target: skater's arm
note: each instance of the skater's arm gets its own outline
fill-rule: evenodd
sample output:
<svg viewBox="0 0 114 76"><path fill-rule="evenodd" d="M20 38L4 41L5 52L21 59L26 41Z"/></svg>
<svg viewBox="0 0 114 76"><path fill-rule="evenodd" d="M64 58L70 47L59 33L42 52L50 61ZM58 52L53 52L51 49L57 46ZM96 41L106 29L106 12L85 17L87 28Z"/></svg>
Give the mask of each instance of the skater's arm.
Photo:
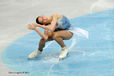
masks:
<svg viewBox="0 0 114 76"><path fill-rule="evenodd" d="M38 24L36 23L31 24L34 25L36 27L40 27L46 30L50 30L49 29L47 26Z"/></svg>
<svg viewBox="0 0 114 76"><path fill-rule="evenodd" d="M48 30L45 30L44 32L45 36L49 37L48 36Z"/></svg>
<svg viewBox="0 0 114 76"><path fill-rule="evenodd" d="M52 17L53 19L50 25L44 26L46 25L38 25L38 26L47 30L50 30L52 32L55 30L57 19L56 15L53 15Z"/></svg>
<svg viewBox="0 0 114 76"><path fill-rule="evenodd" d="M36 27L40 27L46 30L50 30L52 32L55 30L57 19L56 15L51 16L53 17L53 19L50 25L44 26L46 25L42 25L35 23L32 24Z"/></svg>
<svg viewBox="0 0 114 76"><path fill-rule="evenodd" d="M56 26L57 20L57 16L55 15L52 16L53 19L50 26L49 27L52 32L54 31Z"/></svg>
<svg viewBox="0 0 114 76"><path fill-rule="evenodd" d="M33 29L44 39L47 40L48 36L44 34L37 28Z"/></svg>
<svg viewBox="0 0 114 76"><path fill-rule="evenodd" d="M50 25L44 26L46 25L42 25L35 23L32 24L36 27L40 27L46 30L48 30L52 31L51 26Z"/></svg>
<svg viewBox="0 0 114 76"><path fill-rule="evenodd" d="M47 40L48 36L47 36L44 34L37 28L33 25L31 24L29 24L28 27L29 29L34 30L43 38L46 40Z"/></svg>

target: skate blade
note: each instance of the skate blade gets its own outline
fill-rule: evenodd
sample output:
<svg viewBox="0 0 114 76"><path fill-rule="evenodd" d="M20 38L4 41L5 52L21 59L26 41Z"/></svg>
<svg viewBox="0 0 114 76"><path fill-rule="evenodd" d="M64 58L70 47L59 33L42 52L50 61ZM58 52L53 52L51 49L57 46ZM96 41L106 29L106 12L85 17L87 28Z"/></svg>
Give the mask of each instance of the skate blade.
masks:
<svg viewBox="0 0 114 76"><path fill-rule="evenodd" d="M69 53L67 53L67 55L65 57L61 58L59 58L59 61L66 59L69 55Z"/></svg>

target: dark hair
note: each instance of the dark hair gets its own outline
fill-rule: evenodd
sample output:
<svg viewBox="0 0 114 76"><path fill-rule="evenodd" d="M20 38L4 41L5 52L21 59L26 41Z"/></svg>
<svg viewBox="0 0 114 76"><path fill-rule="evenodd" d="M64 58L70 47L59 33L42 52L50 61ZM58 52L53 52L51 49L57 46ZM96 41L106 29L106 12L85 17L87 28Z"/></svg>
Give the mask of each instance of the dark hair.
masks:
<svg viewBox="0 0 114 76"><path fill-rule="evenodd" d="M40 23L38 19L39 19L40 16L39 15L36 19L36 23L43 25L43 23Z"/></svg>

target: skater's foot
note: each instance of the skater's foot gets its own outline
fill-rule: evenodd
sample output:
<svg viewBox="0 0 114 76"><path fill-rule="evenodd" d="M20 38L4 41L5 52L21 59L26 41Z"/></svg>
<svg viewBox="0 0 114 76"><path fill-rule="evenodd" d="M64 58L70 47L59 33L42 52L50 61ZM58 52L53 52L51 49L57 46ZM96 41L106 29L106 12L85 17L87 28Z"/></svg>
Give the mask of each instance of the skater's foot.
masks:
<svg viewBox="0 0 114 76"><path fill-rule="evenodd" d="M68 50L65 46L64 49L63 47L59 56L59 59L62 59L66 57L68 53Z"/></svg>
<svg viewBox="0 0 114 76"><path fill-rule="evenodd" d="M41 53L42 52L38 50L36 51L35 51L30 54L29 54L28 58L31 59L32 59L40 55Z"/></svg>

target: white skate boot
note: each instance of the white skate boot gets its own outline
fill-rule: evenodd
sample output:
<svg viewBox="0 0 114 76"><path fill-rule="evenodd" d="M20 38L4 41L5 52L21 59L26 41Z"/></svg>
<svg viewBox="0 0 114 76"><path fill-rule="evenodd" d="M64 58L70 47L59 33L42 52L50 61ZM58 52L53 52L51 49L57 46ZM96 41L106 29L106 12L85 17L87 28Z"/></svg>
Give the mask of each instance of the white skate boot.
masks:
<svg viewBox="0 0 114 76"><path fill-rule="evenodd" d="M59 58L60 60L66 57L68 53L68 50L65 46L64 49L63 47L59 56Z"/></svg>
<svg viewBox="0 0 114 76"><path fill-rule="evenodd" d="M30 54L29 54L28 58L31 59L36 57L40 55L41 53L42 52L38 50L36 51L35 51Z"/></svg>

